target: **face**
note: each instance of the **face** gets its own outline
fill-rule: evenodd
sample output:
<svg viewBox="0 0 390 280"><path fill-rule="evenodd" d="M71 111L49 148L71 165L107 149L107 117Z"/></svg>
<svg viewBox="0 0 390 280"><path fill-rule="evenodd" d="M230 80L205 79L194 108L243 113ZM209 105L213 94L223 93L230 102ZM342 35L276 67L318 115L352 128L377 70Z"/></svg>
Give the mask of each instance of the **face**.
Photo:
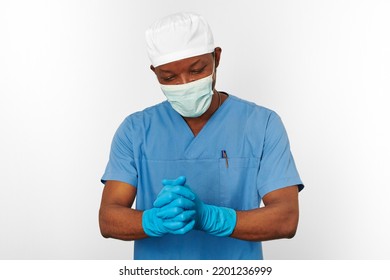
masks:
<svg viewBox="0 0 390 280"><path fill-rule="evenodd" d="M198 80L207 77L213 73L214 61L215 63L215 67L218 67L221 50L220 48L216 48L214 54L212 53L196 56L176 61L159 66L155 68L151 65L151 70L155 73L160 84L168 85L172 85L183 84Z"/></svg>

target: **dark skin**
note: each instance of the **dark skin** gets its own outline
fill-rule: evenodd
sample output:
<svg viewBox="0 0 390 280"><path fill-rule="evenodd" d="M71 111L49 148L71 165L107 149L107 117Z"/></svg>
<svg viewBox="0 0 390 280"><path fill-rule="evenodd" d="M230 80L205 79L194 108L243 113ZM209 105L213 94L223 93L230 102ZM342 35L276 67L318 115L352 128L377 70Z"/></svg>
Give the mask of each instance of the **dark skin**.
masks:
<svg viewBox="0 0 390 280"><path fill-rule="evenodd" d="M298 198L298 186L286 186L286 187L270 192L262 198L265 207L244 211L237 211L237 223L231 237L244 240L255 241L263 241L284 238L293 238L297 229L299 213ZM107 181L103 191L99 216L100 231L105 238L114 238L124 240L134 240L148 237L142 229L142 215L143 211L135 210L131 208L135 200L137 189L129 184L117 181ZM211 75L215 63L215 70L219 65L221 54L221 48L215 48L214 54L206 54L172 62L155 68L151 65L151 69L156 75L159 83L168 85L188 83ZM219 97L223 103L229 96L219 92L215 89L216 74L214 70L213 95L211 105L204 114L196 118L184 118L195 138L219 106Z"/></svg>

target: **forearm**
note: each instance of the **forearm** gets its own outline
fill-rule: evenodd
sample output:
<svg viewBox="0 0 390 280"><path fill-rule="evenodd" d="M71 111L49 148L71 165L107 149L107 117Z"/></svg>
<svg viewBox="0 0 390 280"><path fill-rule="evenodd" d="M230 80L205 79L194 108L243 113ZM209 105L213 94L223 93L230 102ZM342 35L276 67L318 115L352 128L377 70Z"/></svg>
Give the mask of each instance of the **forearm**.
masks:
<svg viewBox="0 0 390 280"><path fill-rule="evenodd" d="M247 211L236 211L237 217L236 225L231 237L244 240L253 241L262 241L285 238L292 238L295 234L298 223L298 210L291 208L292 209L274 206L265 207Z"/></svg>
<svg viewBox="0 0 390 280"><path fill-rule="evenodd" d="M140 239L148 237L147 236L144 231L142 225L142 217L143 211L136 210L129 208L121 206L113 205L108 205L101 208L99 214L99 220L100 228L102 235L106 238L112 238L124 240L135 240Z"/></svg>

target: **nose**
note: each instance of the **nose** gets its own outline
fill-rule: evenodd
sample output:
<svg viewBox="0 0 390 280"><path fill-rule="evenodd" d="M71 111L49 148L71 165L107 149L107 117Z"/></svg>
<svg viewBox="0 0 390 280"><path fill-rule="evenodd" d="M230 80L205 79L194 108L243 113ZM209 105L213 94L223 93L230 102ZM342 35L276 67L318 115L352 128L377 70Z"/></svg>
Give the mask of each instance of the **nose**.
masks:
<svg viewBox="0 0 390 280"><path fill-rule="evenodd" d="M177 84L185 84L193 81L193 80L190 76L185 73L183 73L179 75L177 80Z"/></svg>

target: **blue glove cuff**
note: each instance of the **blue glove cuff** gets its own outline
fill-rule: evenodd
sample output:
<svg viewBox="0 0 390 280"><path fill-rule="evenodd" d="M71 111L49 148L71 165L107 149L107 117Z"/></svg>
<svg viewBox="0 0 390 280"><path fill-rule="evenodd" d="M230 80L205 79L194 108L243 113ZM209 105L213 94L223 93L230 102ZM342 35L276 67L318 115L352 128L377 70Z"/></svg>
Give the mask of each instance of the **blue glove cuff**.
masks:
<svg viewBox="0 0 390 280"><path fill-rule="evenodd" d="M223 237L230 236L234 230L236 223L236 212L234 209L204 204L204 213L202 219L202 225L200 229L205 231L210 234L217 236Z"/></svg>
<svg viewBox="0 0 390 280"><path fill-rule="evenodd" d="M146 210L143 212L142 219L142 226L145 233L150 237L158 237L164 235L164 233L159 231L158 230L158 225L155 224L155 220L154 217L157 213L155 212L157 212L155 208L151 208L153 209Z"/></svg>

